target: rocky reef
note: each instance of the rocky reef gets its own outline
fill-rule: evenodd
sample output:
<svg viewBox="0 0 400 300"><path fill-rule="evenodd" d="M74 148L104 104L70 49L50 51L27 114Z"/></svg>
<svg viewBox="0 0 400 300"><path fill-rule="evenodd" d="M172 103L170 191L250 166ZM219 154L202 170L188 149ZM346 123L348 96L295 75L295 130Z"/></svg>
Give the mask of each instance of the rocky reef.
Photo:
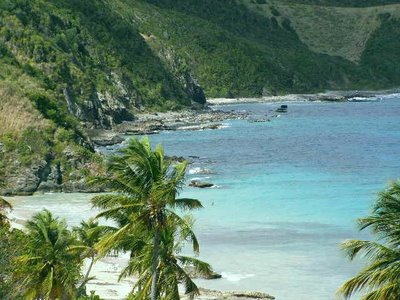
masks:
<svg viewBox="0 0 400 300"><path fill-rule="evenodd" d="M136 135L155 134L163 130L212 130L221 128L221 122L228 119L244 119L248 115L244 113L216 111L205 108L201 109L186 110L177 112L153 113L140 113L131 121L125 121L120 124L114 124L114 130L90 128L85 129L85 140L81 141L85 143L86 148L69 146L64 147L56 158L51 150L48 155L29 164L25 164L19 159L13 160L10 170L4 177L3 186L0 190L1 195L31 195L35 193L54 192L83 192L88 193L104 191L104 187L95 187L88 184L86 180L104 170L104 159L100 153L94 153L89 150L83 151L88 148L109 146L122 143L128 135ZM212 186L213 184L199 182L194 185L202 188ZM181 157L170 157L175 161L181 161L186 159ZM0 143L0 153L3 147Z"/></svg>
<svg viewBox="0 0 400 300"><path fill-rule="evenodd" d="M200 296L195 297L195 299L202 300L251 300L255 299L266 300L273 300L276 298L266 293L258 292L225 292L200 288ZM189 299L184 297L183 297L182 299Z"/></svg>

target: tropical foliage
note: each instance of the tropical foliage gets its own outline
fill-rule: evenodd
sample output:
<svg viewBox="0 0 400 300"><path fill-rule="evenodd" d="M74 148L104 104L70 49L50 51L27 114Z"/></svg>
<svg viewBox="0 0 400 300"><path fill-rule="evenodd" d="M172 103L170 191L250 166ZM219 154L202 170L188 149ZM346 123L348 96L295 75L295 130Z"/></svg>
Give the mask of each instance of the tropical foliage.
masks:
<svg viewBox="0 0 400 300"><path fill-rule="evenodd" d="M15 271L19 266L18 262L15 261L15 258L22 254L25 250L26 241L25 236L22 231L16 229L12 230L7 226L3 227L0 227L0 295L0 299L5 300L20 300L25 299L15 294L18 289L17 283L15 279Z"/></svg>
<svg viewBox="0 0 400 300"><path fill-rule="evenodd" d="M69 250L76 242L72 234L67 228L65 221L55 218L48 210L44 210L33 216L34 217L26 223L27 232L26 237L27 243L26 250L22 255L18 257L19 267L16 271L15 277L18 283L18 293L22 295L24 299L71 300L76 298L76 290L77 282L80 277L80 272L82 261L79 256Z"/></svg>
<svg viewBox="0 0 400 300"><path fill-rule="evenodd" d="M158 145L153 152L148 138L142 140L132 139L129 144L110 159L108 169L111 176L95 180L108 184L114 192L113 194L96 196L92 201L94 206L103 210L97 217L103 217L113 220L118 226L114 228L109 228L110 232L99 242L99 250L104 254L114 250L129 251L131 259L126 269L122 272L121 277L132 275L137 275L139 279L131 294L131 299L179 299L178 288L178 283L184 283L186 295L194 295L198 293L197 287L185 272L182 266L192 264L200 271L204 273L210 272L210 266L198 260L179 256L180 242L185 241L191 241L194 252L198 253L199 247L196 237L192 230L191 221L177 214L176 209L188 210L202 208L201 203L197 199L177 198L178 194L184 183L184 179L187 163L185 162L173 165L171 161L166 158L162 147Z"/></svg>
<svg viewBox="0 0 400 300"><path fill-rule="evenodd" d="M5 199L0 197L0 228L5 227L9 225L9 221L7 216L7 212L12 209L12 207L10 203L5 200Z"/></svg>
<svg viewBox="0 0 400 300"><path fill-rule="evenodd" d="M339 291L346 299L358 293L362 295L361 300L395 300L400 299L400 225L400 181L395 181L387 189L380 193L371 215L367 217L357 220L361 230L367 229L371 230L376 240L350 240L343 243L343 248L346 252L349 258L353 260L356 256L364 256L368 261L368 265L363 269L353 278L343 284Z"/></svg>
<svg viewBox="0 0 400 300"><path fill-rule="evenodd" d="M106 0L102 1L56 0L1 0L0 6L0 118L3 123L0 129L0 143L5 144L0 153L0 181L10 188L15 182L8 181L33 167L40 168L44 159L52 169L58 168L64 171L57 184L78 181L87 177L83 170L95 170L97 166L92 159L85 161L85 168L79 168L63 155L64 149L95 154L81 126L108 128L127 120L133 120L136 112L143 109L168 110L191 106L192 101L204 103L203 89L208 97L242 97L298 92L313 92L331 89L378 89L394 87L400 85L399 46L400 7L392 4L396 0L298 0L272 1L256 0L156 0ZM365 6L382 4L382 7L367 8L372 16L359 23L359 15L366 15L358 8L344 9L343 13L327 6ZM332 11L332 22L320 23L321 12ZM329 38L324 32L333 31L339 26L342 33L338 38ZM280 13L289 6L292 11L304 11L304 15ZM359 37L358 29L365 33L359 40L339 38L345 35ZM308 42L301 37L305 30L311 38ZM337 15L349 21L340 26ZM317 21L308 23L307 17ZM351 60L354 51L357 59ZM23 190L16 193L33 193ZM304 26L296 26L301 20ZM303 3L299 9L296 3Z"/></svg>
<svg viewBox="0 0 400 300"><path fill-rule="evenodd" d="M98 221L91 218L87 221L81 221L80 226L73 228L73 230L76 235L78 240L76 245L70 247L70 251L75 251L80 254L81 259L89 259L90 262L88 268L84 277L83 278L81 283L78 288L78 291L85 290L85 285L90 279L90 273L95 262L98 252L95 247L105 233L104 227L99 225ZM86 291L83 292L86 293Z"/></svg>

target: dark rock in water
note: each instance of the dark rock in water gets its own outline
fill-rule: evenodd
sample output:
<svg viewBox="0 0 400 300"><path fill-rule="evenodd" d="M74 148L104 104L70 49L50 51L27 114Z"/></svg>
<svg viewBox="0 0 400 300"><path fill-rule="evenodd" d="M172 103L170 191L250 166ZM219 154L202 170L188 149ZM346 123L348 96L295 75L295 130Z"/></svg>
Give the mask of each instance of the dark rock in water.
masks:
<svg viewBox="0 0 400 300"><path fill-rule="evenodd" d="M185 272L193 279L199 279L197 278L210 280L213 279L219 279L223 276L213 271L210 273L203 273L197 272L193 266L188 266L186 267L185 268Z"/></svg>
<svg viewBox="0 0 400 300"><path fill-rule="evenodd" d="M200 296L195 297L195 299L210 300L251 300L255 299L268 300L273 300L276 298L266 293L258 292L223 292L219 291L200 288ZM183 297L182 299L187 299Z"/></svg>
<svg viewBox="0 0 400 300"><path fill-rule="evenodd" d="M199 188L206 188L213 187L214 185L214 184L206 182L202 182L197 180L192 180L189 184L189 186Z"/></svg>
<svg viewBox="0 0 400 300"><path fill-rule="evenodd" d="M173 162L175 162L179 163L187 161L188 160L184 157L180 156L168 156L167 158Z"/></svg>

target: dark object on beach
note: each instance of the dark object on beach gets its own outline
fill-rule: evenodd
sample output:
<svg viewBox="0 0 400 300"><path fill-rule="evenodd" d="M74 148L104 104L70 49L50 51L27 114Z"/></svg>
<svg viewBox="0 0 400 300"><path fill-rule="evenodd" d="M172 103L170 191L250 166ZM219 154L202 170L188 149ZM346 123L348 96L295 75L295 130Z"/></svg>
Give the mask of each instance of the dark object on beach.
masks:
<svg viewBox="0 0 400 300"><path fill-rule="evenodd" d="M280 105L282 106L275 111L277 112L286 113L288 108L288 106L286 105Z"/></svg>
<svg viewBox="0 0 400 300"><path fill-rule="evenodd" d="M213 187L214 185L214 184L206 182L202 182L197 180L192 180L189 184L189 186L193 187L202 188L206 188Z"/></svg>

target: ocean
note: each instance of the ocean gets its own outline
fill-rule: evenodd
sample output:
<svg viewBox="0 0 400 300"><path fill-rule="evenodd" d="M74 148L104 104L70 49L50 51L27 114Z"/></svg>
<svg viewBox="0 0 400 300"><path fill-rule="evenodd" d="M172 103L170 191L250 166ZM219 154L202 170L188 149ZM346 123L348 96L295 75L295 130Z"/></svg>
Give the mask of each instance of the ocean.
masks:
<svg viewBox="0 0 400 300"><path fill-rule="evenodd" d="M194 213L196 221L195 230L200 241L201 251L200 257L210 263L224 278L217 280L198 280L199 286L220 290L250 290L267 292L280 300L328 300L337 298L336 292L341 284L355 274L363 264L362 260L349 262L340 248L340 242L350 238L369 238L369 233L359 233L356 224L356 219L368 214L376 196L390 181L400 177L400 96L393 95L376 102L329 103L321 102L288 102L288 113L275 113L280 103L230 105L215 108L226 110L249 111L252 120L269 118L270 122L250 122L246 120L233 120L224 122L222 129L197 131L170 131L150 136L152 143L162 143L168 155L192 157L193 162L189 167L188 181L195 179L214 183L215 187L209 189L185 188L181 196L199 198L205 207ZM23 219L45 206L74 225L82 219L95 214L88 203L91 195L75 194L49 194L30 197L16 197L12 201L15 206L14 216Z"/></svg>

